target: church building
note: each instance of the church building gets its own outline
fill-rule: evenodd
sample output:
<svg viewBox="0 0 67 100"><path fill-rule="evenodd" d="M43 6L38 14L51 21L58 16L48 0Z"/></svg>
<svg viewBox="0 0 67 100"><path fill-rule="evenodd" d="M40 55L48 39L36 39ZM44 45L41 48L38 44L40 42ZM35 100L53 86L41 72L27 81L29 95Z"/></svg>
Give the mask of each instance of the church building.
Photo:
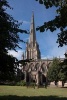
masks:
<svg viewBox="0 0 67 100"><path fill-rule="evenodd" d="M28 82L35 82L36 84L40 84L41 85L45 84L46 81L47 83L47 74L49 67L50 63L51 65L52 59L41 59L41 55L38 43L37 44L36 35L35 27L34 18L34 14L32 13L31 23L30 28L30 32L29 41L27 41L25 53L25 59L31 59L31 61L26 63L26 65L22 68L24 69L22 69L25 75L25 81ZM64 60L62 59L61 59L62 61Z"/></svg>

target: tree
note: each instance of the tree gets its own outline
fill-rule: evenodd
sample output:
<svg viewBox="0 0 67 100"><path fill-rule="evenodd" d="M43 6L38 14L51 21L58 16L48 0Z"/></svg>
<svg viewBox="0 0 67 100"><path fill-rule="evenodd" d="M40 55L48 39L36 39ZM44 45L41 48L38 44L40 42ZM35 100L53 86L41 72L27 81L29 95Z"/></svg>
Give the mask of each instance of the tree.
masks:
<svg viewBox="0 0 67 100"><path fill-rule="evenodd" d="M13 56L5 54L6 55L2 55L2 59L0 54L0 81L10 80L14 80L16 70L16 66L15 61L16 57L15 59Z"/></svg>
<svg viewBox="0 0 67 100"><path fill-rule="evenodd" d="M12 50L12 49L16 51L16 47L20 48L18 44L20 42L25 42L22 40L20 40L19 36L19 32L22 33L27 33L27 31L25 30L21 30L19 27L21 23L17 22L19 21L14 20L12 16L7 13L6 14L6 10L7 8L12 9L8 3L7 0L0 0L0 78L1 80L2 76L6 77L6 79L9 79L5 76L7 75L8 77L14 73L16 64L15 62L17 59L9 55L8 54L8 50Z"/></svg>
<svg viewBox="0 0 67 100"><path fill-rule="evenodd" d="M65 57L64 61L60 63L61 68L58 75L59 76L59 80L61 80L64 84L67 80L67 53L65 53ZM64 85L63 83L62 86Z"/></svg>
<svg viewBox="0 0 67 100"><path fill-rule="evenodd" d="M66 45L67 45L67 0L35 0L37 1L41 4L43 4L46 8L47 9L48 9L54 6L56 7L56 14L58 14L54 17L56 18L47 22L43 22L45 23L41 26L37 27L37 30L40 30L40 32L44 32L46 30L50 29L51 32L55 31L56 29L60 29L60 32L56 35L58 35L57 43L59 43L59 46L63 47L61 46Z"/></svg>
<svg viewBox="0 0 67 100"><path fill-rule="evenodd" d="M57 83L59 78L58 75L60 68L59 64L60 62L58 58L54 58L53 61L49 67L49 69L47 75L48 79L50 82L55 81L55 83Z"/></svg>
<svg viewBox="0 0 67 100"><path fill-rule="evenodd" d="M65 54L66 56L63 62L60 62L60 59L54 58L53 61L49 67L49 69L47 75L48 79L50 82L55 81L56 84L58 81L62 81L62 86L64 86L64 84L67 80L67 54Z"/></svg>

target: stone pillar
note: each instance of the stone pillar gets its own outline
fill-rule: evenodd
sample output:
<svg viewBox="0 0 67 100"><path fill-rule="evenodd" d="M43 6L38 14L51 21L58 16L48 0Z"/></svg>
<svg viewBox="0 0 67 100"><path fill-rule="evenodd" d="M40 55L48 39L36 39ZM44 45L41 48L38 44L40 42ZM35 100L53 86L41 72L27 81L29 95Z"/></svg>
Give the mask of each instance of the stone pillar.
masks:
<svg viewBox="0 0 67 100"><path fill-rule="evenodd" d="M29 83L31 83L31 73L29 71Z"/></svg>
<svg viewBox="0 0 67 100"><path fill-rule="evenodd" d="M42 74L41 72L41 83L43 86Z"/></svg>
<svg viewBox="0 0 67 100"><path fill-rule="evenodd" d="M37 85L39 89L39 70L37 73Z"/></svg>
<svg viewBox="0 0 67 100"><path fill-rule="evenodd" d="M27 72L25 70L25 79L24 79L26 83L27 77Z"/></svg>

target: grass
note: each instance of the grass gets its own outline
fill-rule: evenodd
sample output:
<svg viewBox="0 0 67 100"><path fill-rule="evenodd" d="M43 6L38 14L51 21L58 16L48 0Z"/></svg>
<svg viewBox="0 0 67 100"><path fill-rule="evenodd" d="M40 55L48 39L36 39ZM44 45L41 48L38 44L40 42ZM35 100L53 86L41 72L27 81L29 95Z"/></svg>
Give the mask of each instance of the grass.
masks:
<svg viewBox="0 0 67 100"><path fill-rule="evenodd" d="M45 88L38 88L40 89L34 88L36 89L29 87L30 88L19 86L0 86L0 100L67 100L67 88L63 88L49 87L47 89Z"/></svg>

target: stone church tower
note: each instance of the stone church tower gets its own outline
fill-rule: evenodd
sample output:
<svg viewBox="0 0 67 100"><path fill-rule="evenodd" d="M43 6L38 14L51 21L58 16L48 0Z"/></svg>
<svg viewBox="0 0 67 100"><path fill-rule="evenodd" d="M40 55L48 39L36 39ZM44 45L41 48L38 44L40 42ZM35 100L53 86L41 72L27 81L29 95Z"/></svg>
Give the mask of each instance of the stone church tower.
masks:
<svg viewBox="0 0 67 100"><path fill-rule="evenodd" d="M35 28L34 19L34 14L33 12L31 20L30 33L30 37L28 43L27 41L26 50L26 59L41 59L41 54L40 53L39 46L36 40Z"/></svg>

